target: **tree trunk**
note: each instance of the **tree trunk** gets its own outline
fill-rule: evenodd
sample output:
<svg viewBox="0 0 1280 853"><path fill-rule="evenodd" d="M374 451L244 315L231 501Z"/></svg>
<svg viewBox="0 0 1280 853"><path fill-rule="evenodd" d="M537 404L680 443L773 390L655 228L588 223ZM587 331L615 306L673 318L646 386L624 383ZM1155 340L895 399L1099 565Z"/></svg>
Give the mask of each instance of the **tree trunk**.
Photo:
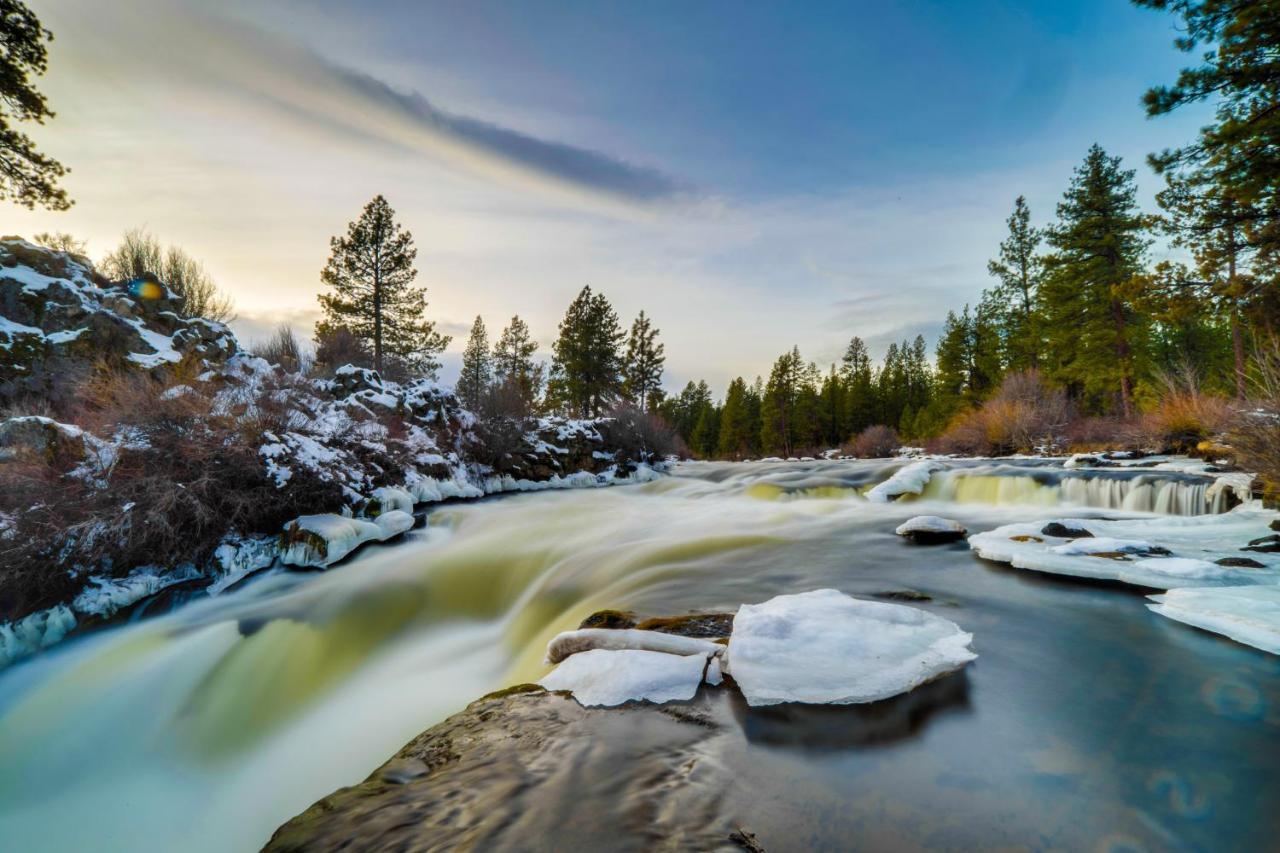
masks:
<svg viewBox="0 0 1280 853"><path fill-rule="evenodd" d="M1112 314L1116 329L1116 355L1121 372L1120 377L1120 391L1122 414L1127 420L1132 414L1132 379L1130 373L1130 349L1126 334L1126 326L1123 303L1118 299L1113 298L1111 304Z"/></svg>
<svg viewBox="0 0 1280 853"><path fill-rule="evenodd" d="M1229 237L1228 260L1228 290L1231 300L1231 313L1230 318L1235 376L1236 395L1239 400L1244 400L1246 395L1245 360L1239 301L1236 278L1236 252L1234 227Z"/></svg>

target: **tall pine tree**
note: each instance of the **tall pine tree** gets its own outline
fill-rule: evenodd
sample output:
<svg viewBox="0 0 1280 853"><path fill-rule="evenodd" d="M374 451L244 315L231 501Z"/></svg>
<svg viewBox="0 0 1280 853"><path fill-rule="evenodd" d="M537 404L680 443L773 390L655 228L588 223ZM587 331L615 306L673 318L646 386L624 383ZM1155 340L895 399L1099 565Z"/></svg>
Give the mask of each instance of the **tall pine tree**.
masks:
<svg viewBox="0 0 1280 853"><path fill-rule="evenodd" d="M627 341L624 372L625 376L624 391L644 411L648 411L651 405L653 393L660 389L665 360L664 345L656 340L659 333L642 310L631 326Z"/></svg>
<svg viewBox="0 0 1280 853"><path fill-rule="evenodd" d="M528 326L518 315L514 315L493 348L493 371L497 382L515 388L527 405L532 405L541 392L544 372L542 364L536 361L533 357L538 348L537 342L532 338Z"/></svg>
<svg viewBox="0 0 1280 853"><path fill-rule="evenodd" d="M1054 252L1046 260L1046 276L1040 288L1047 322L1046 338L1052 358L1051 374L1097 410L1117 408L1126 417L1134 412L1134 382L1144 362L1144 318L1133 308L1139 293L1148 238L1146 221L1136 206L1134 171L1121 169L1120 158L1109 156L1095 143L1074 173L1069 187L1057 208L1058 221L1048 232L1047 239Z"/></svg>
<svg viewBox="0 0 1280 853"><path fill-rule="evenodd" d="M486 327L481 316L477 316L472 327L469 339L463 354L460 376L457 385L458 396L467 407L473 411L479 411L486 399L493 381L493 365L490 353Z"/></svg>
<svg viewBox="0 0 1280 853"><path fill-rule="evenodd" d="M12 126L13 122L41 122L54 116L43 94L32 85L29 76L41 76L47 69L46 43L54 38L27 5L19 0L0 0L0 200L11 200L30 209L38 204L53 210L66 210L73 204L56 181L68 172L57 160L39 152L30 138Z"/></svg>
<svg viewBox="0 0 1280 853"><path fill-rule="evenodd" d="M316 326L316 338L328 337L341 328L349 331L372 351L375 370L421 375L433 378L440 367L438 357L451 339L436 332L434 323L426 318L425 288L414 288L416 251L411 234L394 221L394 211L380 194L365 207L360 217L349 225L346 236L331 238L331 255L320 277L335 292L318 296L325 316Z"/></svg>
<svg viewBox="0 0 1280 853"><path fill-rule="evenodd" d="M582 417L598 417L620 397L623 380L623 358L621 347L624 336L616 314L603 294L595 294L587 285L571 303L559 328L559 337L554 344L551 376L548 386L548 399L557 407L573 416Z"/></svg>
<svg viewBox="0 0 1280 853"><path fill-rule="evenodd" d="M1042 274L1042 263L1038 253L1042 235L1030 222L1030 211L1022 195L1015 200L1014 210L1007 221L1009 236L1000 244L998 258L988 262L988 273L1000 281L992 293L993 305L998 309L992 318L999 328L1005 353L1006 367L1014 371L1038 367L1041 349L1041 324L1037 309L1037 294Z"/></svg>

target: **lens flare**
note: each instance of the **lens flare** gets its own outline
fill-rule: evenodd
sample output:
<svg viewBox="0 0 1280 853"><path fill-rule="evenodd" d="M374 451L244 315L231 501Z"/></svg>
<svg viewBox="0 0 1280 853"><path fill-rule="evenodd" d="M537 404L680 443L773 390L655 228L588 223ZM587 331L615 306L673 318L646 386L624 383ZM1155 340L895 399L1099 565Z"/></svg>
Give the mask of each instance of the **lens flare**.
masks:
<svg viewBox="0 0 1280 853"><path fill-rule="evenodd" d="M127 288L129 294L135 297L148 300L159 299L165 295L164 288L159 284L152 280L144 278L139 278L130 282Z"/></svg>

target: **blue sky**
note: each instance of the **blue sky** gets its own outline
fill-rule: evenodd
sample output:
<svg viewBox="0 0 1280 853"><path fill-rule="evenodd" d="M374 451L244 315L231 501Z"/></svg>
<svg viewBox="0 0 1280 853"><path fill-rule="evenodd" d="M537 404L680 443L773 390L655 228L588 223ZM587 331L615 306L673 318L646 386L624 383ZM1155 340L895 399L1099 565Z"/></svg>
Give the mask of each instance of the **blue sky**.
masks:
<svg viewBox="0 0 1280 853"><path fill-rule="evenodd" d="M867 338L878 353L892 339L937 332L945 312L977 298L1015 195L1025 193L1039 222L1047 222L1075 164L1095 140L1136 168L1144 201L1159 187L1142 160L1148 152L1189 140L1204 114L1146 120L1138 103L1145 86L1170 80L1186 59L1172 48L1172 18L1120 2L612 3L230 2L213 11L195 2L38 0L33 6L57 35L44 85L59 116L36 136L74 169L67 185L79 202L70 214L7 212L20 233L55 228L83 235L98 256L127 228L142 224L200 256L239 305L241 335L253 339L281 319L309 332L327 243L375 192L385 194L415 235L432 314L454 335L452 366L473 317L482 313L493 334L517 311L547 345L565 305L584 283L607 293L627 323L642 307L660 324L667 345L669 386L705 376L719 391L733 375L766 373L773 357L795 344L819 363L835 359L853 333Z"/></svg>

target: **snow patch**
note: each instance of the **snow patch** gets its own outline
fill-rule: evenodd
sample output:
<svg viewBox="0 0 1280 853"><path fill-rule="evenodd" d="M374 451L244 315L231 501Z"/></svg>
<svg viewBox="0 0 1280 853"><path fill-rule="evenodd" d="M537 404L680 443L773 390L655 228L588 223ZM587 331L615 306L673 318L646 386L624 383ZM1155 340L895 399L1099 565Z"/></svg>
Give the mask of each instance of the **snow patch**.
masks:
<svg viewBox="0 0 1280 853"><path fill-rule="evenodd" d="M885 481L871 488L865 495L871 502L886 503L906 494L919 495L930 481L932 474L946 466L935 460L920 460L901 468Z"/></svg>
<svg viewBox="0 0 1280 853"><path fill-rule="evenodd" d="M1246 586L1181 588L1150 596L1152 603L1147 605L1152 611L1177 621L1226 636L1236 641L1273 654L1280 654L1280 586L1256 586Z"/></svg>
<svg viewBox="0 0 1280 853"><path fill-rule="evenodd" d="M585 706L615 706L631 701L646 701L657 703L692 699L702 681L708 658L704 654L680 655L635 649L619 650L592 649L569 657L538 683L548 690L570 690L577 701Z"/></svg>

